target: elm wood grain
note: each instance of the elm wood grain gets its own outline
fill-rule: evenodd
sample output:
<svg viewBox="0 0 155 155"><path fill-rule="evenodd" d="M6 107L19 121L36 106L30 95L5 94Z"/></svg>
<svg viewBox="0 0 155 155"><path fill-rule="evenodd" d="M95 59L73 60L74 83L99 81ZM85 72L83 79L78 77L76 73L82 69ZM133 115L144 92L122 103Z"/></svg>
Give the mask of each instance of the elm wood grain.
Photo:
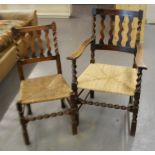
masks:
<svg viewBox="0 0 155 155"><path fill-rule="evenodd" d="M103 16L114 16L114 19L115 25L112 29L112 23L109 24L109 26L112 32L113 32L112 37L113 35L112 40L111 42L109 40L109 45L112 43L117 46L117 44L124 47L124 46L128 48L131 47L131 48L135 48L135 42L136 44L137 40L140 40L140 33L142 25L143 12L141 10L139 11L131 11L129 12L125 10L111 10L109 9L105 11L106 10L99 9L95 9L91 12L93 13L93 17L101 16L101 23L103 23L102 15ZM129 32L130 36L131 34L130 43L129 40L127 45L125 42L130 37L125 34L128 32L128 25L126 25L128 21L129 20L125 20L125 22L122 22L123 18L126 19L126 17L130 20L130 18L133 18L135 20L131 20L131 29L132 33ZM102 39L99 39L99 41L102 45L103 43ZM103 28L101 26L101 33ZM121 25L125 24L124 27ZM138 22L137 24L137 20L138 18ZM110 37L111 39L111 35L109 35ZM96 31L97 30L93 31L96 32ZM123 32L127 31L126 32L126 33ZM134 39L135 37L136 39L136 40ZM95 24L94 22L93 25ZM101 35L102 36L103 32ZM134 36L137 35L136 37ZM127 14L128 12L128 16ZM96 26L95 28L97 28Z"/></svg>
<svg viewBox="0 0 155 155"><path fill-rule="evenodd" d="M72 60L72 89L74 93L73 98L73 99L77 105L79 104L81 105L77 108L78 112L82 105L82 104L86 104L99 106L104 107L126 110L132 113L133 114L130 131L130 135L134 136L136 132L137 120L139 104L140 94L140 90L142 74L142 70L147 68L141 66L143 54L142 50L142 46L139 46L140 40L139 41L139 36L141 28L141 22L143 18L143 13L141 10L139 11L113 10L107 9L96 9L96 8L92 10L92 19L93 17L92 28L93 28L92 33L93 38L91 40L91 38L82 43L79 49L74 52L68 57L67 58L68 60ZM95 63L95 54L96 50L103 50L118 51L132 54L134 56L133 67L133 68L131 66L131 71L132 69L137 73L136 77L138 81L135 80L135 89L133 91L133 96L129 96L130 103L132 98L132 103L127 106L128 107L115 104L111 104L103 102L104 103L100 103L93 101L88 101L84 99L81 99L78 94L77 67L76 61L83 53L86 48L90 43L91 49L91 56L90 63ZM97 45L96 36L97 25L96 20L98 14L100 16L98 17L106 16L108 16L107 15L111 17L110 26L111 27L109 33L110 37L110 41L108 41L108 44L105 44L101 41ZM129 21L129 25L128 23L129 30L125 33L127 37L127 41L124 47L121 43L123 39L122 33L124 30L122 25L125 17L128 17ZM132 25L133 21L134 18L138 18L138 27L133 31L137 31L137 35L135 35L135 41L136 45L135 46L131 46L131 36L133 29ZM119 28L117 38L118 36L118 42L115 44L113 43L116 31L114 23L118 24ZM103 18L101 18L101 30L99 31L101 35L101 40L103 39ZM92 98L94 98L94 90L89 90L90 96ZM116 16L120 20L119 24L115 22L116 18ZM85 81L89 80L89 76L85 76L87 77ZM81 88L85 90L88 88ZM79 118L77 118L77 121L79 121ZM83 90L80 94L84 92Z"/></svg>
<svg viewBox="0 0 155 155"><path fill-rule="evenodd" d="M135 64L137 68L147 69L147 68L144 63L143 61L144 53L144 48L143 44L139 44L141 43L137 44L136 43L136 48L137 50L135 58Z"/></svg>
<svg viewBox="0 0 155 155"><path fill-rule="evenodd" d="M71 55L66 58L69 60L75 60L81 56L88 45L93 41L94 37L91 37L89 38L83 42L77 50L70 54Z"/></svg>
<svg viewBox="0 0 155 155"><path fill-rule="evenodd" d="M45 34L45 38L47 43L46 44L48 48L48 55L52 55L50 51L52 50L50 43L49 32L49 30L44 30Z"/></svg>
<svg viewBox="0 0 155 155"><path fill-rule="evenodd" d="M95 63L95 51L94 47L95 43L96 31L96 16L92 16L92 24L93 22L92 27L92 35L94 38L91 43L91 54L90 63ZM93 98L94 98L94 91L92 90L90 90L90 97ZM103 21L101 21L101 27L103 27L102 22L104 25L104 21L102 18ZM102 17L105 18L105 17L106 16Z"/></svg>
<svg viewBox="0 0 155 155"><path fill-rule="evenodd" d="M44 50L43 45L43 40L41 38L41 34L42 32L41 31L37 31L37 35L38 43L40 50L40 56L43 57ZM33 40L33 42L34 42L34 41Z"/></svg>
<svg viewBox="0 0 155 155"><path fill-rule="evenodd" d="M115 16L114 15L110 15L110 28L109 35L110 37L108 43L110 45L112 45L113 38L114 28Z"/></svg>
<svg viewBox="0 0 155 155"><path fill-rule="evenodd" d="M137 42L140 42L140 34L142 27L143 13L142 11L139 11L140 16L138 18L138 23L137 34L136 38L137 36Z"/></svg>
<svg viewBox="0 0 155 155"><path fill-rule="evenodd" d="M119 41L118 39L117 46L120 47L121 47L122 36L123 28L123 24L124 16L120 16L120 20L119 27L120 29L118 33Z"/></svg>
<svg viewBox="0 0 155 155"><path fill-rule="evenodd" d="M21 28L12 28L13 40L16 48L17 58L17 63L18 71L20 79L20 90L21 96L20 100L17 104L17 108L23 132L24 141L26 145L30 145L30 140L28 135L27 126L28 122L37 120L44 119L51 117L62 116L68 114L71 116L72 124L72 133L77 135L77 120L76 122L77 115L76 106L77 108L75 101L71 102L71 98L72 92L69 86L64 79L62 75L62 72L60 56L58 48L56 28L55 22L51 22L53 23L49 25L37 26L33 26ZM28 64L40 62L45 61L51 61L56 61L57 71L58 74L55 75L39 77L34 79L25 79L24 74L24 70L23 66ZM31 116L24 115L25 107L27 107L28 111L28 115L32 115L31 105L34 103L36 104L42 102L56 100L60 100L62 108L66 108L65 107L64 101L66 98L70 106L67 110L59 112L49 114L45 114L37 116ZM18 45L18 40L20 36L23 40L26 35L31 39L31 46L29 50L25 48L24 57ZM49 31L52 31L54 47L53 54L51 52L52 48L50 42ZM41 37L42 32L45 32L45 37L46 45L48 50L46 52L43 46L43 40ZM34 44L38 43L39 50ZM54 89L55 91L57 93L54 93Z"/></svg>
<svg viewBox="0 0 155 155"><path fill-rule="evenodd" d="M30 47L32 52L32 56L31 54L32 58L35 58L36 56L35 42L35 37L33 32L30 32L28 33L30 37Z"/></svg>
<svg viewBox="0 0 155 155"><path fill-rule="evenodd" d="M44 61L57 60L57 56L49 56L45 57L39 57L27 59L22 59L18 61L22 62L20 63L24 65L25 64L37 63L38 62Z"/></svg>
<svg viewBox="0 0 155 155"><path fill-rule="evenodd" d="M128 53L133 54L135 53L135 49L133 48L129 48L123 47L112 45L104 45L104 46L100 44L95 44L94 48L97 50L110 50L124 52Z"/></svg>
<svg viewBox="0 0 155 155"><path fill-rule="evenodd" d="M96 33L96 16L94 14L92 17L92 24L93 22L92 27L92 33L94 37Z"/></svg>
<svg viewBox="0 0 155 155"><path fill-rule="evenodd" d="M130 47L131 38L132 26L133 18L132 17L128 17L129 21L128 26L129 29L127 34L128 38L128 42L127 40L126 45L128 47Z"/></svg>
<svg viewBox="0 0 155 155"><path fill-rule="evenodd" d="M101 24L100 37L100 41L99 39L100 44L104 44L104 36L105 38L104 32L105 26L104 22L105 18L105 15L102 15L101 17L101 21L100 26Z"/></svg>
<svg viewBox="0 0 155 155"><path fill-rule="evenodd" d="M111 50L122 51L127 52L132 54L136 53L136 48L133 48L129 47L130 43L131 28L131 24L132 20L130 20L128 35L127 35L129 39L128 40L127 45L126 47L122 47L120 43L122 39L121 33L123 29L122 24L122 23L124 16L129 16L129 19L133 19L134 17L138 17L139 21L139 25L137 29L139 32L141 29L141 21L143 16L143 12L141 10L139 11L134 11L116 10L109 10L97 9L93 9L92 14L93 12L93 32L92 36L95 36L91 39L93 40L87 40L83 43L80 45L79 49L72 53L68 58L70 60L74 59L75 57L76 59L79 58L81 56L87 46L91 43L91 51L96 49L98 50L102 49L107 50ZM97 14L106 15L108 15L107 14L112 16L116 15L120 15L121 19L120 24L119 39L118 43L115 47L115 45L107 44L109 45L101 44L96 44L95 38L96 34L96 23L95 25L96 20L96 16ZM109 31L113 31L112 27L113 28L114 27L112 23L111 25L111 30ZM139 43L139 38L137 38L137 41L135 42ZM101 20L101 23L103 23L103 17ZM110 35L110 38L112 38L112 35ZM103 25L102 28L103 30ZM136 33L138 34L138 32ZM138 37L138 35L136 36Z"/></svg>
<svg viewBox="0 0 155 155"><path fill-rule="evenodd" d="M25 120L28 124L29 121L33 121L38 120L47 119L51 117L54 117L66 115L70 115L76 110L72 109L68 109L63 111L57 112L55 112L47 114L36 116L31 116L25 119Z"/></svg>
<svg viewBox="0 0 155 155"><path fill-rule="evenodd" d="M103 15L112 15L127 16L138 17L138 18L143 16L142 12L143 14L143 12L142 10L140 14L138 11L132 11L122 10L116 9L118 10L109 9L105 9L93 8L92 13L94 15L98 15L96 14Z"/></svg>
<svg viewBox="0 0 155 155"><path fill-rule="evenodd" d="M136 89L134 97L134 102L133 106L134 104L133 110L134 108L133 112L133 116L132 118L131 127L130 134L133 136L135 136L137 123L138 112L139 110L139 105L140 101L138 100L140 100L141 88L142 72L143 68L138 68L138 70L137 77L138 75Z"/></svg>
<svg viewBox="0 0 155 155"><path fill-rule="evenodd" d="M74 117L73 118L74 121L76 121L76 125L77 127L79 123L79 119L78 106L78 100L77 102L78 97L78 93L77 80L77 72L76 67L77 67L76 63L76 59L73 59L72 62L72 84L71 84L73 92L74 92L71 96L71 101L74 106L74 107L76 110L76 116Z"/></svg>
<svg viewBox="0 0 155 155"><path fill-rule="evenodd" d="M134 106L132 105L126 106L117 104L113 104L104 102L99 102L91 101L87 100L87 101L83 99L79 98L78 97L78 102L79 100L78 104L86 104L90 105L99 106L104 108L105 107L117 109L122 110L126 110L130 112L133 112L134 108Z"/></svg>
<svg viewBox="0 0 155 155"><path fill-rule="evenodd" d="M146 5L142 4L133 4L135 5L131 4L117 4L113 7L116 9L129 10L133 10L138 11L139 10L143 10L143 17L142 24L141 29L142 27L140 34L140 43L143 43L144 41L144 35L145 27L146 19L147 5L145 4ZM136 21L135 24L137 23ZM133 37L134 39L134 36Z"/></svg>
<svg viewBox="0 0 155 155"><path fill-rule="evenodd" d="M30 142L27 130L27 123L24 118L25 118L24 115L22 104L18 103L16 105L18 112L20 120L21 126L22 126L22 130L24 138L25 144L28 145L30 144Z"/></svg>
<svg viewBox="0 0 155 155"><path fill-rule="evenodd" d="M28 26L28 27L23 27L22 29L21 28L12 28L15 29L13 30L14 35L17 35L17 34L15 34L15 33L22 33L22 32L32 32L32 31L47 30L51 29L53 27L53 25L55 25L55 23L54 22L51 24L50 25L41 25L41 26L38 26L36 27L36 26ZM14 33L14 32L16 32Z"/></svg>

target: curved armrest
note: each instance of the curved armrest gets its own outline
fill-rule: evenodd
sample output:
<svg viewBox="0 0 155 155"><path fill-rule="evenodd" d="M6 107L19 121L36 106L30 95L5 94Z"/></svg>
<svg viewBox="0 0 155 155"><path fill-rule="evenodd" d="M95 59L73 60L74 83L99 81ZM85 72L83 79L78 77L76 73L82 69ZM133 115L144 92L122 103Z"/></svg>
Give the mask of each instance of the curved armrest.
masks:
<svg viewBox="0 0 155 155"><path fill-rule="evenodd" d="M78 49L70 54L71 55L66 58L69 60L75 60L81 56L86 48L94 39L94 37L90 37L92 38L89 38L82 43Z"/></svg>
<svg viewBox="0 0 155 155"><path fill-rule="evenodd" d="M144 65L143 61L144 49L143 44L137 44L136 46L137 50L136 57L135 56L135 61L137 68L146 69L148 68Z"/></svg>

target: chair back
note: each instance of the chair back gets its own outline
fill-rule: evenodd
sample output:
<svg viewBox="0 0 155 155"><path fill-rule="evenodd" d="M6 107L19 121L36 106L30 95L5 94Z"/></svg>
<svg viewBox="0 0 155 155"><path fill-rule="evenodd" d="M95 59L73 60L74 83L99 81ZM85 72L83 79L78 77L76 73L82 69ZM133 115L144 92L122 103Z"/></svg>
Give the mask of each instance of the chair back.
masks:
<svg viewBox="0 0 155 155"><path fill-rule="evenodd" d="M23 69L23 65L37 62L53 60L56 60L58 74L61 74L62 73L60 57L58 48L57 37L56 28L56 24L55 22L51 22L53 23L49 25L37 26L33 26L18 28L12 28L12 34L14 43L16 48L17 58L17 64L20 77L21 80L25 79L24 78ZM22 43L22 48L21 46Z"/></svg>
<svg viewBox="0 0 155 155"><path fill-rule="evenodd" d="M143 11L139 10L140 11L132 11L120 10L102 9L98 9L94 8L92 11L93 20L92 31L92 35L94 36L95 40L92 42L91 47L93 51L96 50L100 50L104 49L105 50L110 50L126 52L133 54L135 54L136 50L136 43L140 41L140 34L143 16Z"/></svg>

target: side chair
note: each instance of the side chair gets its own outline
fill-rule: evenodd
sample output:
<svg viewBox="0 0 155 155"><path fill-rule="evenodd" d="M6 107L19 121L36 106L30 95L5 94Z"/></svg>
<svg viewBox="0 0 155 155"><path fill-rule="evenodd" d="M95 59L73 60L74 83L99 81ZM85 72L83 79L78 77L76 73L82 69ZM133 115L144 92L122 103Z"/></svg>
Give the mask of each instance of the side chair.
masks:
<svg viewBox="0 0 155 155"><path fill-rule="evenodd" d="M143 45L140 41L140 37L141 25L143 17L143 11L132 11L120 10L102 9L94 8L92 11L92 33L91 37L84 41L77 50L76 50L67 57L67 59L72 61L72 89L74 93L73 101L76 106L76 113L77 126L79 122L79 112L82 105L91 105L111 108L123 110L127 110L132 115L132 119L130 127L130 135L134 136L136 132L137 120L139 105L140 95L141 91L142 71L148 68L143 64ZM121 52L126 53L133 55L133 66L129 67L125 66L100 63L95 63L95 56L96 52L100 53L101 50L106 51L113 52L113 54L117 54L117 52ZM124 95L129 96L129 105L118 105L120 104L101 102L95 101L94 92L102 92L120 94ZM87 68L83 71L81 75L77 77L77 60L81 57L85 50L90 44L90 63ZM88 92L84 98L80 96L86 89ZM108 29L107 31L105 24L109 21ZM97 30L99 30L99 37L97 34ZM107 32L108 36L105 35L105 31ZM90 100L87 97L94 98ZM126 20L127 24L123 24ZM100 21L98 26L97 21ZM106 20L108 18L111 20Z"/></svg>
<svg viewBox="0 0 155 155"><path fill-rule="evenodd" d="M17 65L20 81L20 97L17 103L17 108L19 115L20 121L22 128L25 144L29 145L30 143L27 128L28 123L31 121L46 119L52 117L67 115L70 115L72 120L72 130L73 134L77 134L77 130L75 110L74 106L71 101L72 97L72 91L67 83L63 77L61 65L60 56L58 48L56 28L56 24L57 23L53 22L49 25L37 26L32 26L20 28L12 28L13 40L16 48L17 58ZM45 61L56 61L57 73L55 74L27 79L25 79L24 74L23 66L27 64L38 63ZM65 99L69 103L69 107L64 110L57 112L35 116L32 115L31 105L45 102L54 100L60 100L62 108L65 108ZM19 41L23 41L24 45L23 51L21 51L19 45ZM26 37L31 43L30 49L26 47L26 41Z"/></svg>

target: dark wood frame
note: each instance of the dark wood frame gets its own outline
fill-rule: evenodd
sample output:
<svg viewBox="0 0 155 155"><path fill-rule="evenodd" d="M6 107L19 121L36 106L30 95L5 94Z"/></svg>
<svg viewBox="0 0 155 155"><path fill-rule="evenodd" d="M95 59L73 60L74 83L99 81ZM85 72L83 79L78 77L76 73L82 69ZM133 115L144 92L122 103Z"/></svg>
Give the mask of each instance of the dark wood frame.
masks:
<svg viewBox="0 0 155 155"><path fill-rule="evenodd" d="M60 56L58 48L57 37L56 30L56 26L55 22L51 22L53 23L49 25L39 26L32 26L20 28L12 28L13 40L16 47L17 57L17 65L20 81L24 80L25 79L24 75L23 68L24 65L43 61L47 61L54 60L56 61L57 71L58 74L62 74L62 72ZM26 117L28 116L24 115L25 111L25 107L27 107L28 113L28 115L32 115L31 105L29 104L23 104L20 100L17 104L17 108L19 115L23 133L25 144L29 145L31 143L30 142L27 130L27 126L28 122L37 120L46 119L50 117L62 116L68 114L66 115L71 115L72 123L72 132L74 135L77 134L77 130L76 113L76 106L72 100L74 100L71 94L70 98L68 98L61 99L61 104L62 108L65 108L65 99L69 103L70 107L64 111L36 116ZM31 43L31 47L30 47L32 51L31 55L22 55L20 54L21 52L18 46L19 37L21 40L28 32L31 36L32 34ZM46 39L48 48L47 55L44 55L42 43L42 41L40 37L41 35L41 31L46 31ZM51 29L53 36L55 52L54 56L51 52L50 39L48 38L49 32ZM33 37L38 37L39 42L40 50L39 56L36 55L36 52L34 48L34 42L35 42ZM38 36L35 35L39 34L38 35Z"/></svg>
<svg viewBox="0 0 155 155"><path fill-rule="evenodd" d="M111 108L125 110L132 113L133 114L130 131L130 135L134 136L136 132L137 120L138 111L139 107L139 102L141 89L141 85L142 71L147 68L143 63L143 46L140 42L140 36L141 26L143 15L143 11L128 11L124 10L98 9L94 8L92 11L93 24L92 25L92 37L89 38L80 45L80 47L69 56L67 58L68 60L72 60L72 89L74 93L74 98L75 102L77 105L77 110L79 110L83 104L93 105L98 106ZM76 67L77 69L76 61L83 53L89 44L91 47L91 56L90 63L95 63L95 50L111 50L125 52L129 53L134 55L134 58L133 67L137 69L137 83L135 92L134 96L130 96L129 99L129 104L128 106L124 106L108 103L102 102L104 103L95 102L87 100L89 94L91 98L94 98L94 91L90 90L88 94L86 95L85 99L80 98L81 93L85 90L83 88L78 94L78 89L77 72ZM122 23L124 16L128 16L130 20L129 24L128 39L126 46L124 47L121 46L121 42L122 36L121 38L122 27L120 23L119 39L117 45L117 46L112 45L112 40L113 38L112 33L114 26L114 18L117 14L120 18ZM103 23L103 19L104 19L106 15L110 15L111 19L111 29L109 33L110 37L109 42L108 40L108 45L105 45L103 41L104 36L103 31L104 26ZM132 20L134 17L138 17L138 22L137 35L135 48L131 48L129 45L131 40L130 34L131 32L131 24ZM100 15L102 19L101 20L101 32L100 30L101 38L99 44L96 44L96 15ZM79 119L77 114L77 121L79 124Z"/></svg>

